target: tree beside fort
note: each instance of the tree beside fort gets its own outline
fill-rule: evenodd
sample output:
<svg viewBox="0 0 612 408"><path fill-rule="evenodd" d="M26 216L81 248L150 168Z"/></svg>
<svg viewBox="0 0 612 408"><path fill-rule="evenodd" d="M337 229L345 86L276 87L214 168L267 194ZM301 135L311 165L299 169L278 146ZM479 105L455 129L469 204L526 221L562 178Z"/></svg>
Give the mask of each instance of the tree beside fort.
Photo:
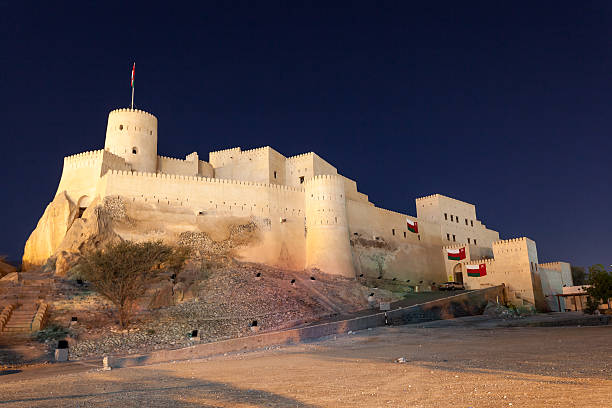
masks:
<svg viewBox="0 0 612 408"><path fill-rule="evenodd" d="M117 317L122 328L126 328L129 324L137 301L143 296L149 285L159 277L161 265L175 273L181 269L188 256L188 251L183 248L173 248L160 242L150 242L136 243L129 241L122 241L114 243L110 243L105 249L96 250L84 255L81 262L82 268L81 273L84 278L91 283L95 291L113 303L117 309Z"/></svg>
<svg viewBox="0 0 612 408"><path fill-rule="evenodd" d="M588 295L588 306L587 310L592 312L595 311L600 303L607 304L610 306L610 300L612 297L612 271L607 271L602 264L597 264L590 267L587 282L589 286L584 288Z"/></svg>

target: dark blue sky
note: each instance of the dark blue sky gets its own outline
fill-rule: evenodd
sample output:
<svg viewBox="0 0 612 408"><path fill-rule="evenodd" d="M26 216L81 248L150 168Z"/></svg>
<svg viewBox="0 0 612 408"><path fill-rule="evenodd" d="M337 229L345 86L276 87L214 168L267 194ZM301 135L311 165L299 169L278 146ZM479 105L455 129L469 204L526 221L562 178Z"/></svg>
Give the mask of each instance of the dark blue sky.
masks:
<svg viewBox="0 0 612 408"><path fill-rule="evenodd" d="M108 110L129 105L131 63L137 61L135 106L155 114L159 120L159 154L181 157L196 150L205 161L209 151L238 146L249 148L269 145L288 156L314 150L350 178L379 206L415 215L414 198L437 192L476 204L478 218L506 238L526 236L536 240L540 261L566 260L579 265L612 264L612 114L612 2L437 2L429 7L421 2L322 2L318 5L265 2L194 2L192 6L133 2L99 8L63 3L0 1L0 124L2 176L0 252L18 260L27 238L57 189L64 155L103 148Z"/></svg>

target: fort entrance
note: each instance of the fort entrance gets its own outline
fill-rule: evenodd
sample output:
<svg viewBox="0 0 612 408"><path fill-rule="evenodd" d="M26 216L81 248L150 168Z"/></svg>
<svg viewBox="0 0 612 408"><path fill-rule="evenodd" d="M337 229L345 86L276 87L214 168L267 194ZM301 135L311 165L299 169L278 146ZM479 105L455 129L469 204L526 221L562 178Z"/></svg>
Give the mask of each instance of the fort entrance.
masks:
<svg viewBox="0 0 612 408"><path fill-rule="evenodd" d="M463 264L459 263L453 268L453 277L455 282L459 283L463 283L462 265Z"/></svg>

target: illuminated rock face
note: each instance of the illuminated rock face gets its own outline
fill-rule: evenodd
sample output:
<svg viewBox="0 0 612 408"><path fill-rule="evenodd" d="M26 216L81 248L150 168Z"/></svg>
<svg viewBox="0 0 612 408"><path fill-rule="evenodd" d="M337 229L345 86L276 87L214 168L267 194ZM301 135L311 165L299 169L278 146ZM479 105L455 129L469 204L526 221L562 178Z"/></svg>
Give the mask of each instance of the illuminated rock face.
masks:
<svg viewBox="0 0 612 408"><path fill-rule="evenodd" d="M473 205L438 195L417 199L418 217L379 208L369 201L368 196L358 191L356 182L339 174L336 168L313 152L287 157L268 146L244 151L239 147L209 153L209 162L201 160L195 151L182 159L159 156L157 150L157 117L141 110L119 109L109 113L104 149L86 152L66 157L56 195L26 245L23 261L27 267L44 264L50 256L59 257L61 272L70 267L68 260L87 248L99 247L109 240L121 238L139 241L160 239L170 243L180 242L187 234L209 244L232 242L231 255L241 260L261 263L293 270L316 268L328 273L352 278L359 275L401 279L425 286L446 280L445 264L442 249L452 228L457 244L471 238L471 245L486 248L500 236L497 232L489 230L477 220ZM247 241L235 243L230 236L234 230L245 225L255 226ZM394 189L410 187L402 179L382 176L379 181ZM461 216L461 225L446 225L441 213L452 210ZM409 231L406 220L418 221L418 232Z"/></svg>
<svg viewBox="0 0 612 408"><path fill-rule="evenodd" d="M55 253L78 214L78 210L75 203L70 200L65 192L60 192L47 207L36 228L31 234L25 245L23 260L23 265L26 269L31 266L44 264L49 257Z"/></svg>

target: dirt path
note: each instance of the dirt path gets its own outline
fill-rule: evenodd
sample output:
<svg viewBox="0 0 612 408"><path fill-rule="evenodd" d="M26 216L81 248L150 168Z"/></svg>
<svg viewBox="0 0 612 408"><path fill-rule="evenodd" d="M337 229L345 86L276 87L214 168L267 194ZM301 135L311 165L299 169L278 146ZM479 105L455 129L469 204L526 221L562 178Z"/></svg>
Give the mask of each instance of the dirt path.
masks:
<svg viewBox="0 0 612 408"><path fill-rule="evenodd" d="M195 361L107 371L97 371L38 377L27 372L0 375L0 407L113 406L296 407L530 407L577 406L608 407L612 397L612 327L512 328L483 328L470 324L460 325L455 323L452 327L420 328L413 326L382 328L310 344ZM401 364L393 361L404 356L408 362Z"/></svg>

